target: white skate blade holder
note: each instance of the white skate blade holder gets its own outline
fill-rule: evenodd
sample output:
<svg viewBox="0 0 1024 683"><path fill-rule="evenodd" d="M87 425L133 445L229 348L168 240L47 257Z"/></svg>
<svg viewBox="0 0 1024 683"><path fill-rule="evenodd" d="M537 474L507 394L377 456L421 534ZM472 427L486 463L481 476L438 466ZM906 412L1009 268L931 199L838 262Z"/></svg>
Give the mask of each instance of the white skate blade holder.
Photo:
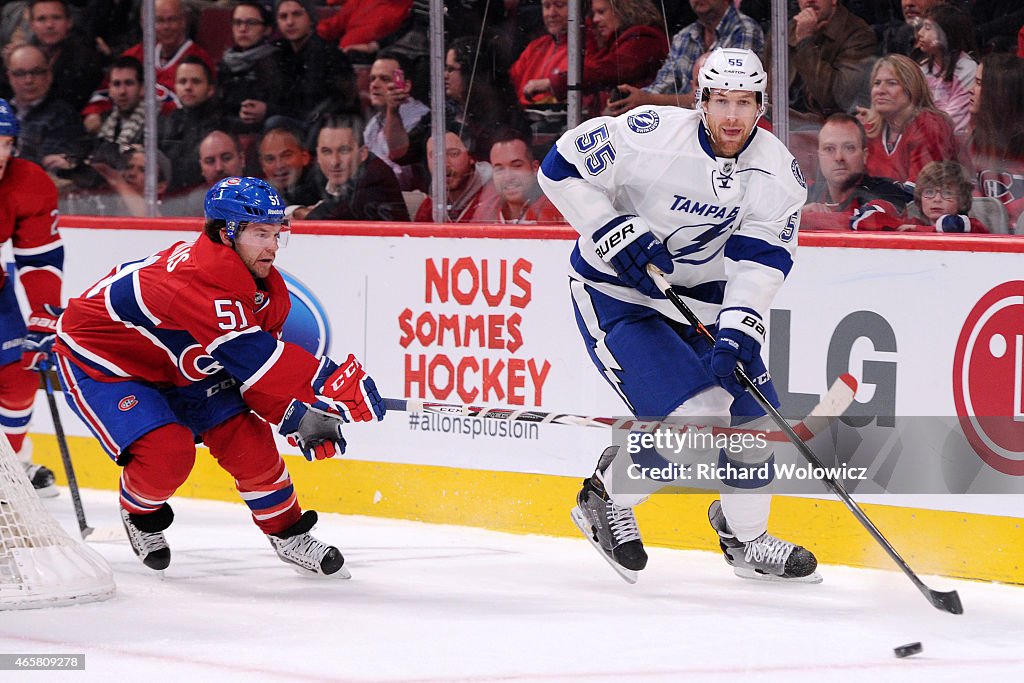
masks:
<svg viewBox="0 0 1024 683"><path fill-rule="evenodd" d="M601 556L616 572L624 580L630 584L636 584L638 576L638 571L628 569L620 565L609 556L595 539L593 530L591 526L587 521L585 516L578 506L574 506L571 512L571 518L581 532L588 541L598 552Z"/></svg>
<svg viewBox="0 0 1024 683"><path fill-rule="evenodd" d="M295 565L290 566L294 572L303 577L315 580L346 580L351 579L351 573L343 566L335 573L328 575L321 574Z"/></svg>
<svg viewBox="0 0 1024 683"><path fill-rule="evenodd" d="M818 584L822 583L823 579L821 575L816 571L807 576L787 578L778 576L773 574L761 573L749 568L733 567L734 573L738 577L750 580L772 583L787 583Z"/></svg>

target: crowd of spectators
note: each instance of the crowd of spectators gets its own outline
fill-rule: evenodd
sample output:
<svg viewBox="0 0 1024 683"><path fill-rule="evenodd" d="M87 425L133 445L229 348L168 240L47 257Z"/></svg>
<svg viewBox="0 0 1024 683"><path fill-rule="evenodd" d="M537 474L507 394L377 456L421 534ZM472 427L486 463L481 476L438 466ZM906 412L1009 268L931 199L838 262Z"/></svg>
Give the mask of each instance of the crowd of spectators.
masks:
<svg viewBox="0 0 1024 683"><path fill-rule="evenodd" d="M203 194L217 180L236 173L263 177L282 193L295 219L431 221L432 112L429 106L429 1L418 0L155 0L154 18L160 215L201 215ZM789 109L791 147L811 182L804 229L867 229L1024 232L1024 4L1013 0L788 0L789 101L773 103L761 126L771 129L772 112ZM144 64L140 0L19 0L3 3L0 41L4 62L0 91L21 120L19 155L41 165L58 182L63 212L143 215ZM448 222L543 223L563 220L535 183L538 161L567 125L569 0L449 0L445 3L444 112ZM771 67L770 0L591 0L584 2L583 117L619 116L642 104L694 107L696 71L705 55L719 46L752 49ZM975 198L990 198L1000 207L983 226L962 194L966 182ZM956 185L955 220L929 214Z"/></svg>

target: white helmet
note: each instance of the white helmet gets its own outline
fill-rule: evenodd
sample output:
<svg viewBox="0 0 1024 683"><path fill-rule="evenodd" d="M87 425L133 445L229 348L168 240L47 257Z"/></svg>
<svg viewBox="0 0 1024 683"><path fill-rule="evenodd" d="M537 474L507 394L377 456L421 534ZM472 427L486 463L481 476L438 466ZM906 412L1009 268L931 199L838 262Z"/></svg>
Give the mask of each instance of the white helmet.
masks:
<svg viewBox="0 0 1024 683"><path fill-rule="evenodd" d="M694 106L700 111L702 121L707 126L706 114L702 103L708 99L712 89L751 91L757 93L760 108L758 114L758 119L765 113L767 105L767 74L758 56L750 50L738 48L717 48L707 58L698 73L698 91Z"/></svg>
<svg viewBox="0 0 1024 683"><path fill-rule="evenodd" d="M702 95L705 89L740 90L751 91L765 94L767 87L767 75L760 60L755 53L749 50L736 48L718 48L709 55L698 73L698 85Z"/></svg>

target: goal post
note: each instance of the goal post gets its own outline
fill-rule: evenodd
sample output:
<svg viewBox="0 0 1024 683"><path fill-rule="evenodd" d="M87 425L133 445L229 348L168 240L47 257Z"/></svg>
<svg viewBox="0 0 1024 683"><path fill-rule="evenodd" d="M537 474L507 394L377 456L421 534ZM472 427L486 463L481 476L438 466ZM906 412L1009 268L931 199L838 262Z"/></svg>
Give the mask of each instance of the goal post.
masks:
<svg viewBox="0 0 1024 683"><path fill-rule="evenodd" d="M5 435L0 432L0 610L33 608L84 603L107 599L115 593L115 585L110 567L96 551L71 537L46 509L27 478L22 463L18 460Z"/></svg>

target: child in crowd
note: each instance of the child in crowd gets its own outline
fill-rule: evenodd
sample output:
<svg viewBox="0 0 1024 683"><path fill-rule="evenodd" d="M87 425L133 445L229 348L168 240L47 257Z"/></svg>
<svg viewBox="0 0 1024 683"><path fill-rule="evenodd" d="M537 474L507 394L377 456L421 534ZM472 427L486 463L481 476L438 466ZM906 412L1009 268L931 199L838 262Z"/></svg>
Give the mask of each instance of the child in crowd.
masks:
<svg viewBox="0 0 1024 683"><path fill-rule="evenodd" d="M955 161L935 161L926 165L918 176L914 191L914 202L918 215L900 215L891 205L883 201L871 202L852 216L851 227L856 230L961 233L989 233L987 227L978 219L968 216L972 200L972 186L963 167Z"/></svg>

